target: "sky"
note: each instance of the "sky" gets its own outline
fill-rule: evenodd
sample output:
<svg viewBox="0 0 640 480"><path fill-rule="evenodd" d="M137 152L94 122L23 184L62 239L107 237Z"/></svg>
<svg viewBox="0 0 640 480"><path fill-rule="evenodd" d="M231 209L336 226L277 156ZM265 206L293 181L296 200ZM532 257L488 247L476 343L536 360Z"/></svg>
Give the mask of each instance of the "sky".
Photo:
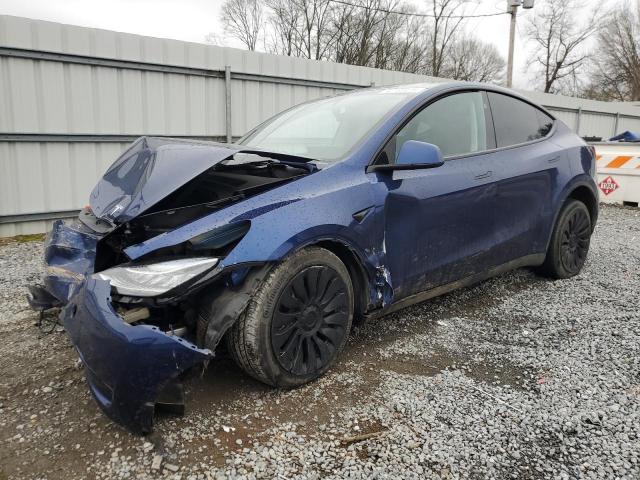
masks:
<svg viewBox="0 0 640 480"><path fill-rule="evenodd" d="M204 43L206 35L212 32L221 38L225 35L219 20L219 9L224 0L0 0L0 14L11 15L158 37ZM527 70L527 58L535 47L524 40L525 18L534 14L535 6L533 10L518 9L518 19L515 49L514 72L514 88L533 89L534 77ZM509 15L471 19L467 20L466 27L468 31L473 32L481 39L494 44L506 60L509 30ZM483 0L469 12L477 14L494 13L506 10L507 0ZM581 10L575 14L578 19L591 5L604 2L599 0L583 0ZM225 38L224 43L228 46L241 46L231 38ZM420 8L421 4L420 0L411 0ZM615 2L623 0L608 0Z"/></svg>

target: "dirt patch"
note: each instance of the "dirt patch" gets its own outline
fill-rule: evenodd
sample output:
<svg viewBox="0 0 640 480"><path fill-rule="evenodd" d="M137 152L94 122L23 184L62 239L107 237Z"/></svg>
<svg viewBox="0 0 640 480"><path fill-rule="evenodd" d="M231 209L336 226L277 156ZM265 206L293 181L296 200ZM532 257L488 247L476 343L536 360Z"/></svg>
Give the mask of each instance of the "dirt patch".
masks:
<svg viewBox="0 0 640 480"><path fill-rule="evenodd" d="M380 363L379 367L399 374L433 376L448 370L460 370L464 375L477 381L493 385L507 385L517 389L522 389L524 385L532 383L535 378L535 372L531 369L514 365L506 361L495 363L489 360L478 361L466 355L443 350L435 353L430 357L426 358L415 356L407 356L386 360Z"/></svg>

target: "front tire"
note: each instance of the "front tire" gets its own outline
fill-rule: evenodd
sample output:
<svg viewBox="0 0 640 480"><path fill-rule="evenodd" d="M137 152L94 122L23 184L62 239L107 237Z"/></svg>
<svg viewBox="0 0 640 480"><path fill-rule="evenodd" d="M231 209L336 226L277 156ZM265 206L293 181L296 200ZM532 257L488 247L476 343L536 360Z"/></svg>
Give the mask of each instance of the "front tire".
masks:
<svg viewBox="0 0 640 480"><path fill-rule="evenodd" d="M572 198L565 204L558 217L541 271L545 275L557 279L569 278L578 274L585 263L589 248L592 229L590 214L585 204Z"/></svg>
<svg viewBox="0 0 640 480"><path fill-rule="evenodd" d="M325 249L317 247L310 247L294 253L277 266L269 273L242 315L226 335L227 347L236 363L251 376L267 384L280 387L295 387L316 379L329 369L345 346L352 322L354 307L352 282L345 266L336 255Z"/></svg>

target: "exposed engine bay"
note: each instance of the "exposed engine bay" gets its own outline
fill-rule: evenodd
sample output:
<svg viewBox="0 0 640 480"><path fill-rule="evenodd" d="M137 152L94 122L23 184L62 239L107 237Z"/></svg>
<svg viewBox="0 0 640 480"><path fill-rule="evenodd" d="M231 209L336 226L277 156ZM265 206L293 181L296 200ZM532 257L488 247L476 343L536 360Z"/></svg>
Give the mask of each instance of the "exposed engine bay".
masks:
<svg viewBox="0 0 640 480"><path fill-rule="evenodd" d="M255 154L236 153L233 157L213 166L173 192L142 215L120 225L110 232L98 243L95 268L96 272L127 261L122 251L127 247L139 243L176 228L230 205L310 173L313 169L308 165L303 164L297 165L259 156ZM232 247L234 238L229 238L229 242L208 243L208 254L224 255L226 249ZM202 253L203 247L186 244L172 251L156 252L156 255L176 255L193 253L194 249ZM81 219L91 227L90 221L85 214Z"/></svg>
<svg viewBox="0 0 640 480"><path fill-rule="evenodd" d="M263 154L238 152L231 157L209 168L164 198L143 214L119 225L106 233L97 243L94 273L99 273L129 261L123 249L179 227L227 206L306 175L315 170L311 165L284 161L267 157ZM194 288L185 291L175 292L166 297L148 297L123 294L112 288L112 304L125 323L132 325L153 325L169 335L186 338L201 347L215 348L215 345L205 345L206 330L207 326L202 319L198 322L198 313L203 299L193 299ZM250 227L249 221L239 221L215 235L209 235L163 250L157 251L136 262L141 264L160 260L194 256L220 258L233 248ZM236 272L215 280L221 290L240 283L241 279L247 272ZM90 210L84 210L79 219L90 229L103 222L95 217ZM206 284L209 288L216 289L215 285Z"/></svg>
<svg viewBox="0 0 640 480"><path fill-rule="evenodd" d="M223 209L318 171L318 167L307 159L256 151L242 151L234 146L161 138L143 137L133 144L107 171L91 193L91 202L72 223L55 222L45 245L46 272L43 285L31 285L29 300L33 308L40 311L63 306L61 318L83 361L94 397L109 416L137 431L146 432L152 430L153 404L181 405L184 401L179 377L193 366L207 363L223 334L245 308L266 270L266 265L241 265L224 269L219 264L247 233L251 225L250 219L236 219L165 248L153 249L141 256L128 256L125 250L181 228ZM126 351L151 348L143 363L115 366L126 361ZM137 379L135 391L130 392L124 371ZM129 406L126 410L113 403L117 397ZM110 359L117 351L122 351L122 358Z"/></svg>

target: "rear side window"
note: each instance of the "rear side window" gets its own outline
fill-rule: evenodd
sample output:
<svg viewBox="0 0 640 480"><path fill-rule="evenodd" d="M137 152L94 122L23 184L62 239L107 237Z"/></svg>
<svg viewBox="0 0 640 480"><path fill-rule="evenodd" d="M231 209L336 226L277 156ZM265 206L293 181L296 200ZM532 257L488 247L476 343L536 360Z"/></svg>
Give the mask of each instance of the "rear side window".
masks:
<svg viewBox="0 0 640 480"><path fill-rule="evenodd" d="M498 147L502 147L520 144L544 137L550 132L553 124L553 119L539 109L527 103L509 96L488 91L489 100L492 112L497 144Z"/></svg>
<svg viewBox="0 0 640 480"><path fill-rule="evenodd" d="M485 109L482 93L477 91L453 94L436 101L429 105L416 115L400 130L396 136L395 152L396 158L403 143L409 140L414 140L438 145L444 157L480 152L487 149L487 130L485 120Z"/></svg>

